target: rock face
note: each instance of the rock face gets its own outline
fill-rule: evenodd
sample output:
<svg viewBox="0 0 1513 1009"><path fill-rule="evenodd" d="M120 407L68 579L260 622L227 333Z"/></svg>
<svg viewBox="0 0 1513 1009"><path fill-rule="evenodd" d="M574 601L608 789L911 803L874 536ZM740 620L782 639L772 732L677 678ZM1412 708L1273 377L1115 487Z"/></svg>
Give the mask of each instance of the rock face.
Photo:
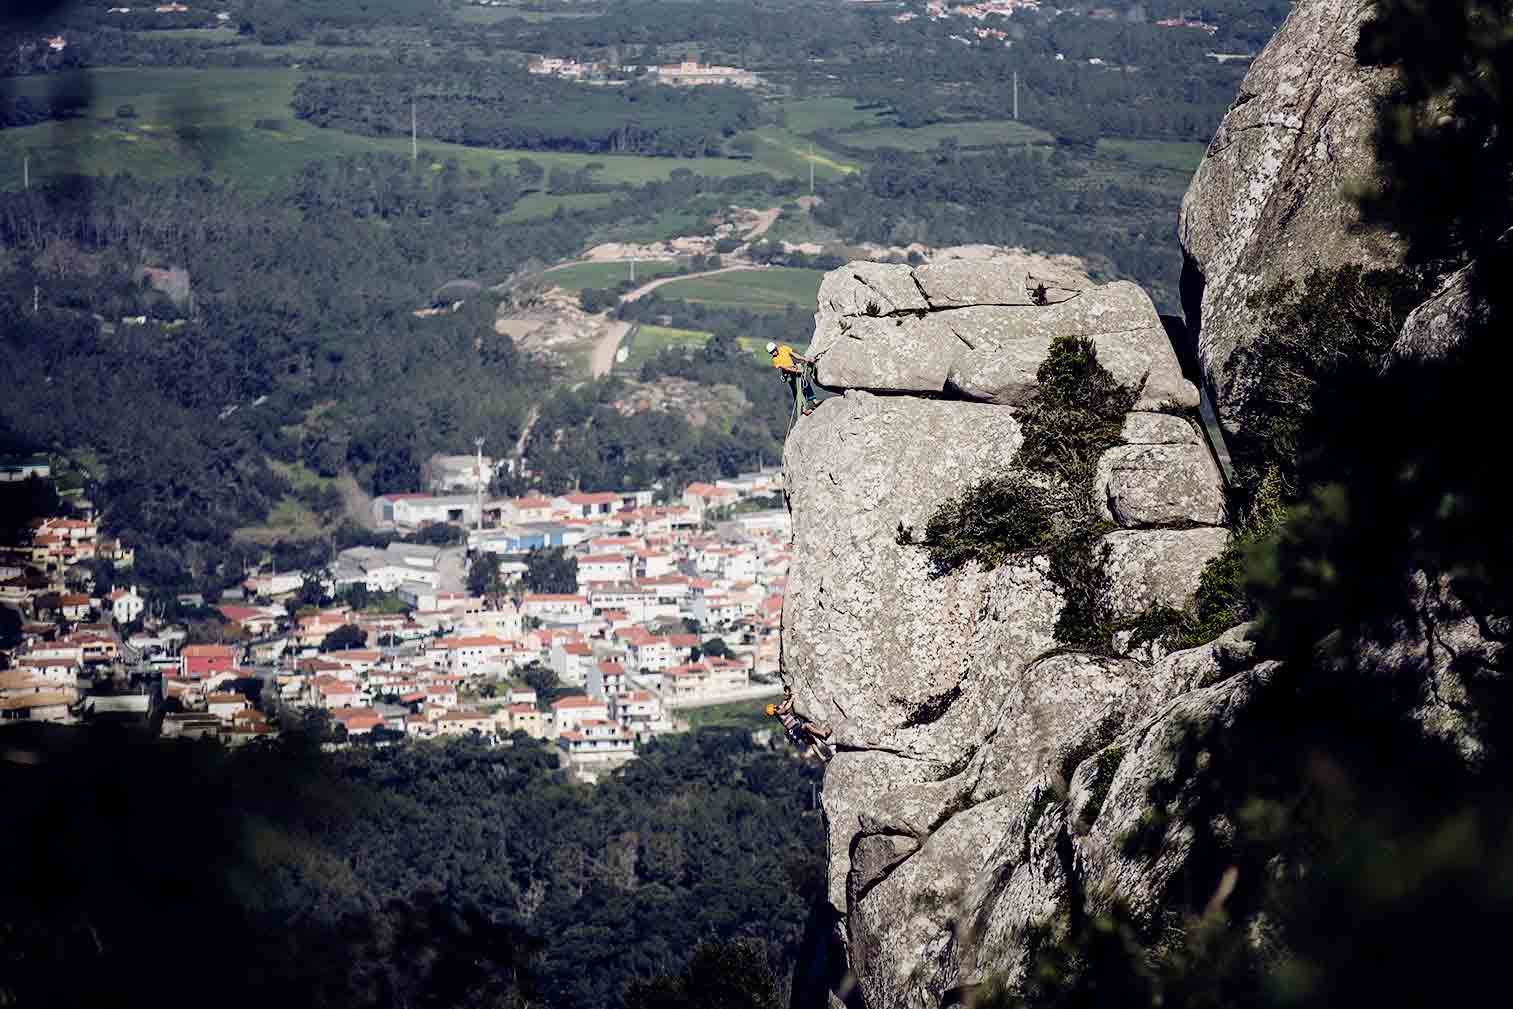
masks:
<svg viewBox="0 0 1513 1009"><path fill-rule="evenodd" d="M1152 300L1137 286L1126 282L1095 286L1082 275L1002 259L983 261L949 261L916 269L900 265L859 263L831 272L822 283L810 356L818 356L817 377L825 386L886 392L949 394L984 403L1021 405L1033 395L1036 372L1055 336L1088 336L1097 344L1102 362L1122 383L1139 388L1141 410L1169 405L1188 409L1198 406L1197 388L1184 379Z"/></svg>
<svg viewBox="0 0 1513 1009"><path fill-rule="evenodd" d="M783 616L783 665L802 712L833 725L838 753L826 772L824 798L830 841L828 899L842 919L848 958L866 1009L938 1005L945 994L1022 963L1027 928L1064 912L1078 887L1064 864L1069 848L1091 842L1069 832L1070 791L1094 756L1154 717L1183 692L1219 679L1219 643L1151 665L1134 657L1061 652L1053 635L1063 602L1044 558L1022 559L985 572L972 564L945 576L934 573L923 550L897 542L900 527L921 528L945 500L1012 465L1022 441L1018 407L1034 396L1036 369L1057 335L1090 335L1114 375L1140 390L1138 409L1125 418L1124 441L1101 459L1096 502L1119 529L1104 537L1106 566L1118 610L1131 616L1156 603L1181 607L1190 598L1203 565L1227 542L1219 473L1192 421L1155 408L1197 402L1147 296L1130 284L1094 285L1076 276L1039 277L999 261L919 268L853 263L824 279L811 354L820 352L819 380L845 391L797 423L787 442L783 465L795 539Z"/></svg>
<svg viewBox="0 0 1513 1009"><path fill-rule="evenodd" d="M1399 263L1400 250L1387 235L1363 227L1349 188L1375 171L1371 142L1374 103L1391 84L1386 72L1360 68L1353 57L1360 27L1374 6L1369 0L1300 0L1279 32L1255 61L1196 173L1183 202L1179 234L1185 255L1183 298L1189 332L1196 334L1198 359L1215 392L1219 415L1228 430L1236 430L1237 412L1248 394L1245 371L1234 359L1258 340L1262 317L1246 308L1247 297L1282 280L1301 280L1313 269L1345 265L1390 266Z"/></svg>

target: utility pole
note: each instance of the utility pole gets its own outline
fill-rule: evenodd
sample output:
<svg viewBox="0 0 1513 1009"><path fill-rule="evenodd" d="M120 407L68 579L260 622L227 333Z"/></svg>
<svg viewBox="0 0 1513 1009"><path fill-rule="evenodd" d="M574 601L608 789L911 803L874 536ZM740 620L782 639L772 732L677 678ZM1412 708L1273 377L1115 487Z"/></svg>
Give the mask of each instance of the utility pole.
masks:
<svg viewBox="0 0 1513 1009"><path fill-rule="evenodd" d="M1019 121L1019 100L1018 73L1016 70L1013 75L1013 120Z"/></svg>
<svg viewBox="0 0 1513 1009"><path fill-rule="evenodd" d="M29 191L29 154L25 154L23 160L24 189Z"/></svg>
<svg viewBox="0 0 1513 1009"><path fill-rule="evenodd" d="M33 314L37 315L39 311L40 289L39 285L34 285Z"/></svg>
<svg viewBox="0 0 1513 1009"><path fill-rule="evenodd" d="M636 260L634 257L630 259L630 281L633 285L635 282L635 270Z"/></svg>
<svg viewBox="0 0 1513 1009"><path fill-rule="evenodd" d="M812 197L814 193L815 181L814 152L813 143L809 144L809 193Z"/></svg>
<svg viewBox="0 0 1513 1009"><path fill-rule="evenodd" d="M418 145L417 122L416 101L412 96L412 162L418 161Z"/></svg>
<svg viewBox="0 0 1513 1009"><path fill-rule="evenodd" d="M479 435L474 440L477 457L476 483L475 484L477 511L477 529L481 534L483 527L482 495L484 479L484 473L482 449L486 439Z"/></svg>

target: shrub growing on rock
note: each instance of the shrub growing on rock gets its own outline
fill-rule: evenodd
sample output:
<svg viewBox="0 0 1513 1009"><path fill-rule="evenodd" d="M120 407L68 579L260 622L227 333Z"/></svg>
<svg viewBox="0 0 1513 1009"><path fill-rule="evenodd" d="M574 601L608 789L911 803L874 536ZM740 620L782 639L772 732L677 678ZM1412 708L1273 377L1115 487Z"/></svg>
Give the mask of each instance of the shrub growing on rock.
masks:
<svg viewBox="0 0 1513 1009"><path fill-rule="evenodd" d="M943 572L955 570L973 559L988 569L997 567L1014 554L1043 547L1051 541L1055 529L1045 500L1050 496L1046 491L1012 475L985 479L971 486L961 496L945 502L926 524L921 542L937 570Z"/></svg>
<svg viewBox="0 0 1513 1009"><path fill-rule="evenodd" d="M917 542L911 530L899 529L898 543L923 546L939 574L945 574L973 561L989 570L1019 554L1043 554L1049 559L1050 576L1063 594L1064 606L1055 634L1061 643L1091 650L1105 650L1115 628L1100 538L1109 529L1092 507L1092 490L1098 459L1105 450L1120 443L1122 423L1136 400L1136 390L1122 386L1098 360L1096 344L1088 337L1057 337L1037 372L1038 394L1022 415L1023 441L1016 466L1000 476L984 479L943 504L929 520Z"/></svg>

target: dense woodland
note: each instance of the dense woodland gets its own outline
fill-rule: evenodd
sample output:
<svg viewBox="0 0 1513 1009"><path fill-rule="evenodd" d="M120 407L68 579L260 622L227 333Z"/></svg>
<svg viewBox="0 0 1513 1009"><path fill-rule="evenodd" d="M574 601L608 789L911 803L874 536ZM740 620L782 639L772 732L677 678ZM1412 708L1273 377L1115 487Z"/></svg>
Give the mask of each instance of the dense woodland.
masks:
<svg viewBox="0 0 1513 1009"><path fill-rule="evenodd" d="M0 886L0 997L19 1006L147 1005L164 997L159 985L122 985L121 977L171 947L203 935L219 953L178 956L173 985L217 992L218 1003L234 1006L515 1006L620 1009L632 985L679 972L700 942L747 942L780 978L791 972L812 902L822 889L823 829L809 786L819 778L787 751L768 751L737 730L708 729L652 745L623 773L596 787L571 783L545 746L519 735L513 747L491 748L469 741L319 753L320 723L271 745L228 754L212 744L142 747L101 731L26 738L37 761L0 765L8 798L1 847L9 864L29 867Z"/></svg>

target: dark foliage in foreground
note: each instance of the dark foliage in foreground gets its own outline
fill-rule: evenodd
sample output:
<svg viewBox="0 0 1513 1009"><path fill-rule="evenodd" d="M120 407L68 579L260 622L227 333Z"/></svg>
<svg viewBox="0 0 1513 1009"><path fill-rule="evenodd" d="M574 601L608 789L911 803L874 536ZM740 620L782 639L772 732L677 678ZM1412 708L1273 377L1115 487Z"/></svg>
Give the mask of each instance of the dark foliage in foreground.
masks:
<svg viewBox="0 0 1513 1009"><path fill-rule="evenodd" d="M710 730L656 744L623 773L593 789L567 780L549 749L520 736L511 748L489 749L467 740L323 754L299 731L276 744L229 753L213 745L140 743L90 730L61 735L12 731L0 775L7 797L0 848L14 871L0 892L0 994L17 1006L159 1005L161 988L122 982L171 947L176 983L212 991L227 1006L618 1006L633 983L679 973L702 941L717 961L727 941L766 965L767 991L790 970L810 903L821 885L822 830L810 805L809 772L788 755L755 748L744 733Z"/></svg>

